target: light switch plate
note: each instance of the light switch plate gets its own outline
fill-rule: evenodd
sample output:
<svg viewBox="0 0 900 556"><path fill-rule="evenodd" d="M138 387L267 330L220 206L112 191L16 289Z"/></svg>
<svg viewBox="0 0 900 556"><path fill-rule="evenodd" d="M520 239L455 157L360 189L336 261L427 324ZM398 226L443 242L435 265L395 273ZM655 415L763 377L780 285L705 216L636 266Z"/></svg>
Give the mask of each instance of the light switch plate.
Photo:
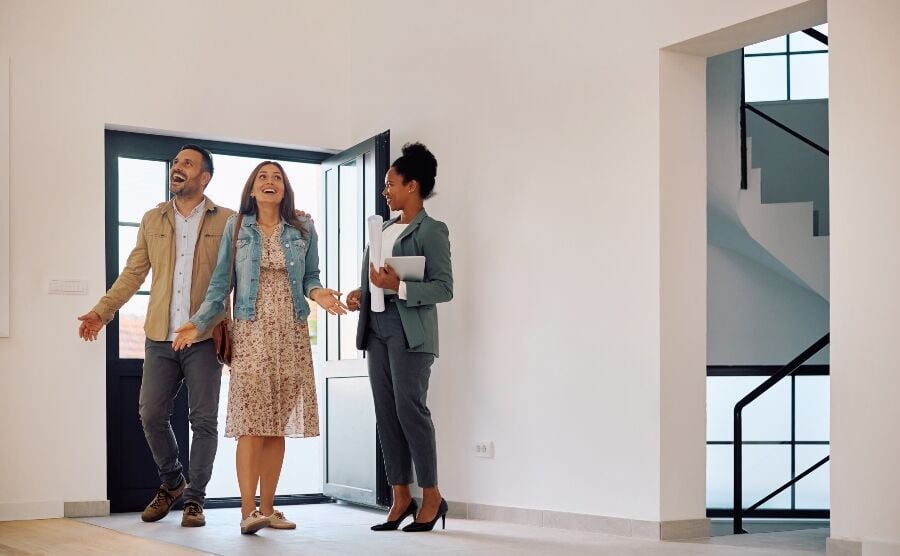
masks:
<svg viewBox="0 0 900 556"><path fill-rule="evenodd" d="M58 279L50 279L48 286L48 293L52 295L87 295L88 291L88 282L84 280Z"/></svg>

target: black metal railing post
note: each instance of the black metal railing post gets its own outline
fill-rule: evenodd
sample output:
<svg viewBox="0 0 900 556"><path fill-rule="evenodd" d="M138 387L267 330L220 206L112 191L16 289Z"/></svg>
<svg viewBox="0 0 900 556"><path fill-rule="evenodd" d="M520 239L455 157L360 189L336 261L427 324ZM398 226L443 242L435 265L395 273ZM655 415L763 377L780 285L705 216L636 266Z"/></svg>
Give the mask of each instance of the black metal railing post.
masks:
<svg viewBox="0 0 900 556"><path fill-rule="evenodd" d="M733 530L735 534L747 533L742 527L742 520L744 513L742 495L742 449L743 445L742 434L742 410L752 402L770 389L782 379L793 374L805 362L830 343L830 333L827 333L803 352L740 400L735 404L734 413L734 485ZM766 501L812 471L811 470L795 478L785 486L762 500ZM759 507L764 502L759 502L747 510L748 512ZM827 458L814 467L824 464Z"/></svg>
<svg viewBox="0 0 900 556"><path fill-rule="evenodd" d="M741 99L739 116L740 120L740 135L741 181L740 186L742 190L746 190L748 186L747 127L746 114L748 109L752 112L827 156L829 154L828 150L790 128L747 103L746 98L744 63L745 58L742 50L741 79ZM803 29L802 32L828 46L828 36L813 28ZM787 59L789 64L790 56L788 51ZM788 100L790 96L788 91Z"/></svg>
<svg viewBox="0 0 900 556"><path fill-rule="evenodd" d="M740 139L741 143L740 148L741 178L740 188L745 191L748 187L747 133L746 122L746 100L743 49L742 50L741 77L741 92L740 111L739 115L740 119Z"/></svg>
<svg viewBox="0 0 900 556"><path fill-rule="evenodd" d="M747 532L742 527L742 510L743 506L742 493L742 429L741 408L735 407L734 417L734 507L733 534L742 534Z"/></svg>

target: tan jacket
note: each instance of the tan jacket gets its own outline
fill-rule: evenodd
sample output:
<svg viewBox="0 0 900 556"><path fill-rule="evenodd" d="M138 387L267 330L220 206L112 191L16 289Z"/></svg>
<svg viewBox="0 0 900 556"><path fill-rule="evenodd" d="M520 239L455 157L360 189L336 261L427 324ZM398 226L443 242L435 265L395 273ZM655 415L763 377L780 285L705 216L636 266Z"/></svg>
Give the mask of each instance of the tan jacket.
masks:
<svg viewBox="0 0 900 556"><path fill-rule="evenodd" d="M175 205L170 201L146 212L142 218L135 247L129 256L125 267L111 288L93 309L107 325L114 315L138 290L151 269L152 275L149 304L144 328L147 338L156 341L165 341L168 335L169 323L169 311L171 302L175 252L174 234L175 228ZM204 197L206 210L200 225L193 263L190 298L191 314L197 311L204 299L216 262L226 220L235 211L215 204L208 197ZM209 338L212 328L206 334L197 340Z"/></svg>

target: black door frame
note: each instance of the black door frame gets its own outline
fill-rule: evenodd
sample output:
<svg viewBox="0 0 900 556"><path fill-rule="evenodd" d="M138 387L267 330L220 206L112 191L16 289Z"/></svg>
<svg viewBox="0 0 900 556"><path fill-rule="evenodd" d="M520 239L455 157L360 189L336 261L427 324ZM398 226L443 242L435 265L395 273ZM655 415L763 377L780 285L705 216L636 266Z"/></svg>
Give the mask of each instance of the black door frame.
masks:
<svg viewBox="0 0 900 556"><path fill-rule="evenodd" d="M142 374L143 359L120 359L119 354L119 319L117 314L107 326L106 368L107 458L107 497L110 501L110 512L140 511L151 498L159 483L142 431L138 414L136 385L140 384L139 378ZM329 153L150 134L106 129L105 134L105 208L106 280L107 288L111 287L119 273L119 190L118 161L119 157L170 162L182 145L196 143L218 154L319 164L333 155ZM171 422L179 445L179 457L185 470L189 469L188 430L188 413L186 389L182 389L177 398ZM303 503L331 502L330 498L320 494L277 496L276 503L280 505ZM139 470L124 470L126 450L129 456L143 452L154 470L153 476L147 476L147 467ZM206 507L236 507L240 505L240 498L208 498ZM169 197L166 186L165 197Z"/></svg>

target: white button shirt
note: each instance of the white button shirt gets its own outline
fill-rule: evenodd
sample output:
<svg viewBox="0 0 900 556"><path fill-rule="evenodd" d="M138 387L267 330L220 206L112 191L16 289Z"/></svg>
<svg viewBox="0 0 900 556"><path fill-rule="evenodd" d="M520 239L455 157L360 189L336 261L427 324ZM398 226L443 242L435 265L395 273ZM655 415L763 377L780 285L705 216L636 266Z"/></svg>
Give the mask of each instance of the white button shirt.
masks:
<svg viewBox="0 0 900 556"><path fill-rule="evenodd" d="M190 318L192 273L195 249L202 220L205 209L205 204L202 200L188 216L183 216L172 201L175 220L175 263L173 277L172 297L170 302L169 331L168 340L174 340L177 335L175 330L185 324Z"/></svg>

